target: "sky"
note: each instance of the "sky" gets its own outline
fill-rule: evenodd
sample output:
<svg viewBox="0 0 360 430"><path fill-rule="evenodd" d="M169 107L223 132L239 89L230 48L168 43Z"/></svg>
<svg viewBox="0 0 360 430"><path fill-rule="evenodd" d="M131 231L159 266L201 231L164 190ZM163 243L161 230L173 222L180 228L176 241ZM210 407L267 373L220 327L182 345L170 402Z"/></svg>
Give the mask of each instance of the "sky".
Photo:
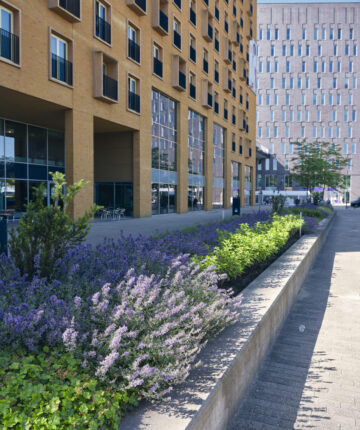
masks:
<svg viewBox="0 0 360 430"><path fill-rule="evenodd" d="M258 4L285 3L300 3L298 4L307 3L360 3L360 0L334 0L330 1L322 0L258 0L257 2Z"/></svg>

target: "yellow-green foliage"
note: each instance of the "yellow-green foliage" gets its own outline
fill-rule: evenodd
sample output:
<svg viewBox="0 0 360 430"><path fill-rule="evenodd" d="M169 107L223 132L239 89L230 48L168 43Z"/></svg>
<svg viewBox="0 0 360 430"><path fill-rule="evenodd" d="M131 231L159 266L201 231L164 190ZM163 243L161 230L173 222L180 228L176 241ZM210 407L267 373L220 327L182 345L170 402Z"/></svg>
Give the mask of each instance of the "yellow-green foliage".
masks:
<svg viewBox="0 0 360 430"><path fill-rule="evenodd" d="M215 248L212 253L207 256L203 264L205 268L210 265L214 265L218 273L226 273L230 278L234 278L242 274L245 268L264 261L277 252L285 245L289 238L291 233L297 230L305 221L294 215L280 216L274 215L270 223L258 223L253 227L249 227L248 224L243 224L235 233L219 232L220 236L219 246Z"/></svg>

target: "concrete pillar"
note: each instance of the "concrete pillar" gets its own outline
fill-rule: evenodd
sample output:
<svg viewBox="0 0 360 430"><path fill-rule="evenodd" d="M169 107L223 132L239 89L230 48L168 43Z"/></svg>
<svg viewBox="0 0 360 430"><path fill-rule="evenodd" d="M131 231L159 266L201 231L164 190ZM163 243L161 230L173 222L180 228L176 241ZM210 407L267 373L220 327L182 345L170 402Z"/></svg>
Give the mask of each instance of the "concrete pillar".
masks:
<svg viewBox="0 0 360 430"><path fill-rule="evenodd" d="M152 212L151 201L151 183L152 185L151 176L151 129L143 127L140 131L134 131L133 134L133 209L134 207L133 216L136 217L142 217L151 216Z"/></svg>
<svg viewBox="0 0 360 430"><path fill-rule="evenodd" d="M176 205L178 213L186 213L188 210L188 107L186 103L178 103L177 121L177 134L178 132L177 140L178 144L177 153L177 176L178 180L177 191L177 198Z"/></svg>
<svg viewBox="0 0 360 430"><path fill-rule="evenodd" d="M231 146L230 148L231 142L231 134L230 130L224 130L224 140L225 138L224 147L225 154L224 165L224 180L225 184L224 195L224 208L229 208L231 205L232 188L231 183Z"/></svg>
<svg viewBox="0 0 360 430"><path fill-rule="evenodd" d="M211 119L206 119L205 122L205 157L205 185L204 208L206 210L212 210L213 206L213 123Z"/></svg>
<svg viewBox="0 0 360 430"><path fill-rule="evenodd" d="M82 179L87 183L84 187L78 194L69 208L71 215L75 219L83 215L85 211L89 209L94 202L94 134L93 117L91 114L77 110L67 110L65 113L65 142L66 164L66 179L68 184L72 184Z"/></svg>

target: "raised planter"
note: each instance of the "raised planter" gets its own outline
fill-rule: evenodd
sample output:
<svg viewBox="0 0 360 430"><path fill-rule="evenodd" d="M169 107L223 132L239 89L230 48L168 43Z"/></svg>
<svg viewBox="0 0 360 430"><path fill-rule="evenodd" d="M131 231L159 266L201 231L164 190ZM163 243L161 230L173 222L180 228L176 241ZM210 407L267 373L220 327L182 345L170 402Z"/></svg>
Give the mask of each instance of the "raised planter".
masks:
<svg viewBox="0 0 360 430"><path fill-rule="evenodd" d="M335 217L335 212L321 223L316 234L304 236L271 265L244 290L241 318L237 323L229 327L207 345L200 354L198 364L192 371L186 382L174 388L171 401L151 404L145 403L125 416L120 426L120 430L131 430L140 429L153 430L225 430L233 417L241 401L244 397L265 355L275 338L293 303L305 277L324 242Z"/></svg>

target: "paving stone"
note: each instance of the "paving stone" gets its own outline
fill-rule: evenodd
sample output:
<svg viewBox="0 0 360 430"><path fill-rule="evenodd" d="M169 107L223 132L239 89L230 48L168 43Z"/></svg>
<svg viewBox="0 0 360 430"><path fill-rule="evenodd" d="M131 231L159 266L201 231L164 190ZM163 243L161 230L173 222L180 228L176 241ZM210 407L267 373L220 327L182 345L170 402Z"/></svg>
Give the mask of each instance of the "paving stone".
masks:
<svg viewBox="0 0 360 430"><path fill-rule="evenodd" d="M275 429L360 430L360 242L359 215L357 211L338 210L334 225L312 268L307 275L301 290L271 350L267 356L246 398L239 408L228 430ZM305 331L301 334L298 329L300 324L305 324Z"/></svg>

